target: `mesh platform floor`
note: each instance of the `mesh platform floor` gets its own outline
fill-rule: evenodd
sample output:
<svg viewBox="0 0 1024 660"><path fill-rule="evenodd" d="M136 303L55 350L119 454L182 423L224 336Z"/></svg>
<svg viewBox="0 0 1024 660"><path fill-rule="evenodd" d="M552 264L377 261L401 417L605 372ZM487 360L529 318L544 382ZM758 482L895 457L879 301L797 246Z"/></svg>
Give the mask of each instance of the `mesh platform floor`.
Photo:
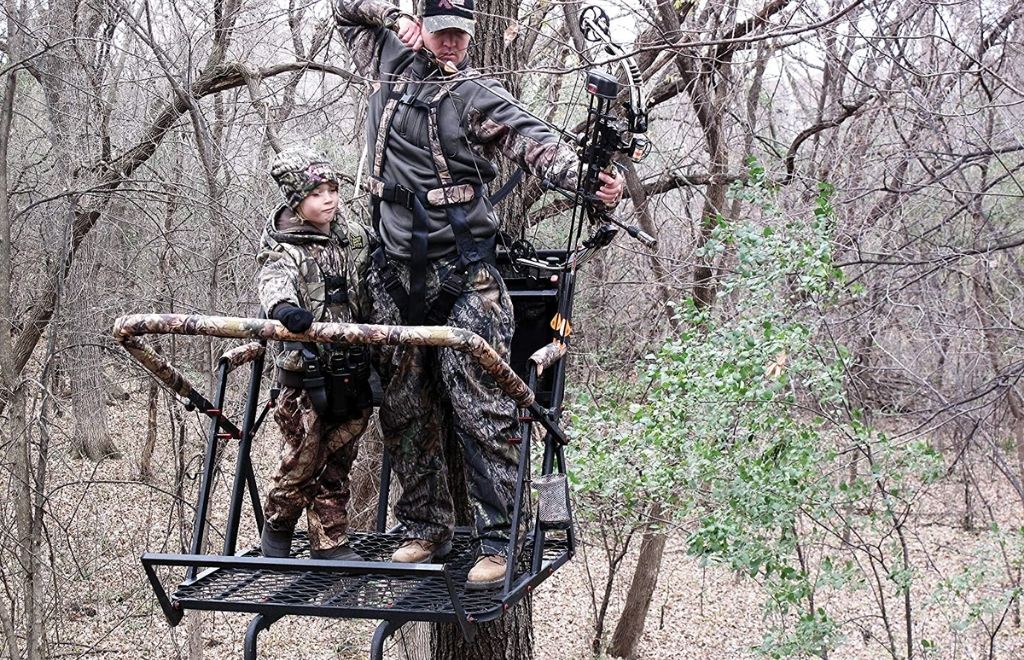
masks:
<svg viewBox="0 0 1024 660"><path fill-rule="evenodd" d="M182 608L227 611L268 612L354 618L402 618L433 621L454 620L456 614L443 576L408 576L370 573L356 575L336 572L266 569L232 567L215 569L201 574L195 582L181 585L172 597ZM445 563L451 574L457 595L466 613L482 620L502 611L501 590L479 591L464 589L466 577L476 558L476 548L467 534L457 534ZM403 539L399 534L351 533L349 537L352 548L368 561L387 561ZM548 573L548 564L562 558L568 546L563 539L548 538L545 543L545 553L542 572ZM527 573L533 549L527 542L513 582ZM292 556L296 558L308 557L308 544L304 537L297 536L292 545ZM259 556L255 550L245 556Z"/></svg>

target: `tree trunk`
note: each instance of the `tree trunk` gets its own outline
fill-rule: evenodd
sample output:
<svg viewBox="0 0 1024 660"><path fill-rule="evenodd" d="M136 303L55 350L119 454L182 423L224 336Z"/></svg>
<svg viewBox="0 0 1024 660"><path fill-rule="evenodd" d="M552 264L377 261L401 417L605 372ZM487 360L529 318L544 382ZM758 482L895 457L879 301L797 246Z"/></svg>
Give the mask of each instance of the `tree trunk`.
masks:
<svg viewBox="0 0 1024 660"><path fill-rule="evenodd" d="M115 445L108 431L105 400L106 385L103 370L102 356L98 348L90 345L81 347L71 351L70 367L73 409L75 420L72 444L72 456L86 458L95 462L108 458L120 458L121 454Z"/></svg>
<svg viewBox="0 0 1024 660"><path fill-rule="evenodd" d="M171 240L174 230L174 220L178 205L178 196L173 192L180 185L182 176L181 153L177 152L172 161L167 196L163 215L160 239L162 243L157 256L157 271L159 275L159 285L154 312L159 313L175 313L175 308L171 285L171 272L175 265L174 252ZM154 478L152 460L158 438L157 412L160 388L155 380L150 380L148 391L148 399L147 438L140 457L140 480L148 482ZM162 353L163 338L158 336L151 339L151 344L156 352ZM170 337L171 359L174 360L174 337ZM171 445L174 446L174 427L172 419L171 426Z"/></svg>
<svg viewBox="0 0 1024 660"><path fill-rule="evenodd" d="M527 597L497 620L481 625L473 642L467 643L456 625L450 624L435 626L432 643L434 660L524 660L533 657L532 598Z"/></svg>
<svg viewBox="0 0 1024 660"><path fill-rule="evenodd" d="M505 34L511 23L517 17L518 5L507 0L484 0L477 5L477 18L476 37L472 43L470 56L474 66L489 76L496 78L506 87L513 97L520 97L522 77L514 72L520 72L525 59L519 47L506 47ZM513 238L517 238L525 225L523 221L536 195L530 193L531 177L524 177L521 182L495 209L499 219L499 227ZM518 169L518 164L503 158L497 160L498 174L489 191L493 195Z"/></svg>
<svg viewBox="0 0 1024 660"><path fill-rule="evenodd" d="M533 658L532 600L528 595L519 605L494 622L481 626L473 644L466 644L458 627L451 625L434 626L431 638L432 657L436 660L462 660L469 658L476 660L529 660ZM526 55L517 48L505 47L504 36L509 26L518 16L519 3L511 0L485 0L477 5L477 35L474 60L477 67L490 72L502 72L519 71ZM452 447L447 453L449 457L449 479L460 524L472 520L462 464L460 447ZM505 82L512 85L512 92L517 91L515 82L505 77ZM519 231L519 227L506 226L510 233ZM524 223L525 214L517 219Z"/></svg>
<svg viewBox="0 0 1024 660"><path fill-rule="evenodd" d="M21 656L17 641L13 618L8 611L4 598L0 598L0 629L3 633L6 641L7 652L11 658L19 658Z"/></svg>
<svg viewBox="0 0 1024 660"><path fill-rule="evenodd" d="M186 618L187 648L187 660L202 660L204 647L203 640L204 624L208 614L201 611L191 611Z"/></svg>
<svg viewBox="0 0 1024 660"><path fill-rule="evenodd" d="M25 418L25 393L23 387L16 387L10 395L9 413L10 417L11 445L14 449L14 476L19 487L15 488L16 541L21 573L20 585L22 592L26 658L36 660L42 658L43 619L37 586L41 578L38 572L38 558L33 552L33 535L36 524L32 510L32 488L35 481L32 468L32 444Z"/></svg>
<svg viewBox="0 0 1024 660"><path fill-rule="evenodd" d="M146 439L140 456L139 467L139 477L141 481L148 483L153 481L154 477L152 462L158 436L157 417L157 410L159 403L159 387L155 379L151 379L148 390L147 405L147 428Z"/></svg>
<svg viewBox="0 0 1024 660"><path fill-rule="evenodd" d="M658 578L667 537L658 525L662 512L662 507L659 501L651 505L648 515L651 520L642 540L636 568L627 596L625 605L616 627L608 652L611 656L628 658L633 656L644 629L646 619Z"/></svg>
<svg viewBox="0 0 1024 660"><path fill-rule="evenodd" d="M412 622L402 627L395 635L395 645L401 660L431 660L431 640L433 625L427 622Z"/></svg>
<svg viewBox="0 0 1024 660"><path fill-rule="evenodd" d="M9 183L8 157L17 83L17 68L7 73L0 110L0 379L0 400L7 404L8 417L3 445L2 464L12 465L13 477L5 488L4 497L13 501L15 524L13 546L4 541L0 546L6 556L16 556L20 575L10 596L13 606L10 614L4 606L0 614L12 659L22 657L14 631L17 613L17 586L22 588L25 641L24 650L28 658L41 658L41 605L36 599L38 576L36 572L36 559L32 551L33 520L32 515L32 490L33 478L31 466L32 447L25 419L25 394L16 362L12 340L14 312L12 297L12 213ZM21 59L22 53L17 24L21 23L21 13L13 2L7 2L7 60Z"/></svg>

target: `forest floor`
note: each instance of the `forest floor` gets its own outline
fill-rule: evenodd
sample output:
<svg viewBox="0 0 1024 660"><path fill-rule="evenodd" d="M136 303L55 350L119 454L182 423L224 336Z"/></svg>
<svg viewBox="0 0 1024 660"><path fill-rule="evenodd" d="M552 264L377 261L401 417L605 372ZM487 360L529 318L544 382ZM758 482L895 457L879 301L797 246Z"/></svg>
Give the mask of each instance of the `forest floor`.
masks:
<svg viewBox="0 0 1024 660"><path fill-rule="evenodd" d="M161 432L154 463L156 477L151 484L138 481L138 459L146 430L138 394L129 405L115 410L110 423L124 458L96 463L69 459L58 442L49 476L49 550L55 566L49 614L57 643L51 649L51 657L114 658L188 658L188 630L197 629L204 659L240 658L249 615L187 612L183 625L170 629L155 601L138 557L145 551L179 552L190 527L205 421L191 414L186 416L187 495L179 501L174 495L175 454L170 443L166 409L161 409ZM752 658L767 628L758 584L719 567L705 566L685 552L683 530L671 534L643 635L635 659ZM962 496L953 485L933 488L908 522L912 550L922 567L913 587L915 657L922 638L935 642L935 658L989 658L985 626L996 629L993 658L1024 658L1024 634L1010 613L977 611L969 618L971 594L967 593L961 605L942 604L932 596L939 581L971 563L983 531L962 531ZM595 534L584 533L586 544L576 558L546 581L536 592L534 613L536 657L554 660L590 658L595 625L595 593L602 593L607 566ZM277 623L260 636L260 658L366 658L375 622L290 618ZM831 596L821 604L842 627L843 641L830 658L888 658L876 600L870 588ZM989 507L1009 526L1021 527L1020 502L994 477L983 490L978 506ZM606 643L620 614L636 558L636 540L612 588L604 634ZM267 433L253 451L260 483L264 485L273 457L273 437ZM905 658L902 602L890 593L887 603L898 653ZM222 478L215 487L215 521L221 520L228 479ZM241 542L255 543L255 528L247 520ZM234 464L231 448L222 459L225 470ZM179 575L166 573L165 585L172 589Z"/></svg>

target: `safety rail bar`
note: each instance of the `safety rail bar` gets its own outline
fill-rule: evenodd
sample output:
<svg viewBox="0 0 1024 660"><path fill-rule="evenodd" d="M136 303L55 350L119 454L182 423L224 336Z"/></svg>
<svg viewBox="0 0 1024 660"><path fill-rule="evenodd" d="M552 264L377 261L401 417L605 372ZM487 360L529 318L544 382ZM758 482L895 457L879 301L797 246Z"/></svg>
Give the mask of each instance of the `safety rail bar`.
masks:
<svg viewBox="0 0 1024 660"><path fill-rule="evenodd" d="M534 403L534 394L526 384L485 340L471 331L445 326L400 326L336 323L314 323L305 333L292 333L278 321L237 317L169 314L138 314L119 317L114 323L112 335L148 368L151 362L157 367L154 374L183 396L188 395L181 390L183 377L174 369L176 376L170 383L158 372L171 366L164 360L154 360L155 351L150 352L141 347L142 341L133 342L128 340L147 334L204 335L229 338L367 345L414 345L452 348L468 354L495 379L500 387L524 409Z"/></svg>
<svg viewBox="0 0 1024 660"><path fill-rule="evenodd" d="M304 333L291 333L278 321L240 317L171 314L136 314L119 317L114 324L112 334L132 356L172 390L202 410L213 407L189 382L187 378L139 337L149 334L201 335L228 338L346 344L379 345L408 345L446 347L466 353L494 378L499 387L521 407L532 411L538 421L564 445L569 441L553 415L537 403L533 391L483 338L468 330L446 326L403 326L337 323L315 323ZM229 432L240 435L238 428L223 427Z"/></svg>

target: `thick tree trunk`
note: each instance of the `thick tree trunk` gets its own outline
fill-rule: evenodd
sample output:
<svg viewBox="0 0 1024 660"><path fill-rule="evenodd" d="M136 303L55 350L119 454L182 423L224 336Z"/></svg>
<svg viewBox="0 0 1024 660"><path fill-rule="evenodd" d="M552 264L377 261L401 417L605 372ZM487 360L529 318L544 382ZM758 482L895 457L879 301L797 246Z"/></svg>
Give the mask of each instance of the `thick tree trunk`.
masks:
<svg viewBox="0 0 1024 660"><path fill-rule="evenodd" d="M500 619L480 626L478 634L472 643L467 643L456 626L450 624L435 626L433 640L433 660L524 660L533 657L533 641L532 598L526 597L515 608L505 613Z"/></svg>
<svg viewBox="0 0 1024 660"><path fill-rule="evenodd" d="M519 98L522 86L521 72L524 58L519 48L514 45L506 46L505 33L517 15L518 5L507 0L485 0L477 4L477 18L476 37L472 44L470 57L475 66L487 74L501 81L513 96ZM495 208L501 229L513 237L518 237L524 226L526 214L536 195L529 192L530 177L524 177L521 183ZM489 193L494 194L517 170L519 165L506 159L498 159L497 164L500 169Z"/></svg>
<svg viewBox="0 0 1024 660"><path fill-rule="evenodd" d="M457 627L448 625L434 626L431 643L432 650L431 657L437 660L464 660L469 657L475 660L530 660L533 656L532 602L528 596L518 606L497 620L481 628L472 645L467 645ZM477 67L487 71L500 73L520 70L526 55L519 48L505 46L505 32L518 15L519 3L511 0L485 0L477 5L478 26L474 60ZM471 518L461 457L461 448L453 447L448 452L450 481L460 523L468 522ZM518 91L516 82L507 76L500 76L514 93ZM507 231L514 234L519 231L520 227L506 226ZM517 218L520 223L526 218L524 213Z"/></svg>
<svg viewBox="0 0 1024 660"><path fill-rule="evenodd" d="M73 410L75 419L74 432L72 442L72 455L98 462L107 458L117 458L121 456L108 431L105 400L106 385L103 370L102 354L96 346L85 346L73 350L70 365Z"/></svg>

